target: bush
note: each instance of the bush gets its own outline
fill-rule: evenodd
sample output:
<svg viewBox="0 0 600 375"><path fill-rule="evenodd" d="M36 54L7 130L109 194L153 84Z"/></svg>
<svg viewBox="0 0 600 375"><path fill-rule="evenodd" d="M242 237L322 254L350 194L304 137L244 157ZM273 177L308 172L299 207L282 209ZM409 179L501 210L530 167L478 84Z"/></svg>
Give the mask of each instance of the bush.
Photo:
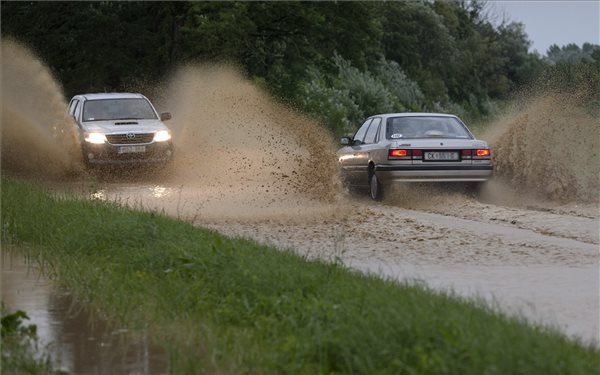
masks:
<svg viewBox="0 0 600 375"><path fill-rule="evenodd" d="M302 84L298 101L303 110L314 116L323 120L331 131L336 135L352 133L361 122L367 117L378 113L399 112L410 110L420 110L423 106L424 96L417 83L409 79L397 63L381 59L374 68L373 72L361 71L339 55L335 54L331 61L334 73L327 74L315 67L309 68L307 73L308 79Z"/></svg>

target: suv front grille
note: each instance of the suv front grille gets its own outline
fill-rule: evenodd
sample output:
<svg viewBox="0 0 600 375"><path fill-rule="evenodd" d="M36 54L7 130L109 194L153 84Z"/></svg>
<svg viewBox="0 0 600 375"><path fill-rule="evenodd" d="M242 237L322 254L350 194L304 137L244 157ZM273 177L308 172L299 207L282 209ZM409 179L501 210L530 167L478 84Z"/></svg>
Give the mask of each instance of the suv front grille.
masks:
<svg viewBox="0 0 600 375"><path fill-rule="evenodd" d="M154 133L129 133L125 134L114 134L106 135L108 142L112 144L135 144L148 143L152 142L154 137Z"/></svg>

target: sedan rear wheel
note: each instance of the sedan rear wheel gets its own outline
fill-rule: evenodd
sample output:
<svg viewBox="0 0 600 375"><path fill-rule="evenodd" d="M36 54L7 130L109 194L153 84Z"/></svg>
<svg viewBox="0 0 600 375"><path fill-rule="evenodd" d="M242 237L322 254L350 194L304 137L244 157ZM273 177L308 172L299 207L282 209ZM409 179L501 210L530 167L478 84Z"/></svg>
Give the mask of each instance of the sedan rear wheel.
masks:
<svg viewBox="0 0 600 375"><path fill-rule="evenodd" d="M383 188L375 173L372 173L370 177L370 196L373 200L378 201L382 200L383 196Z"/></svg>

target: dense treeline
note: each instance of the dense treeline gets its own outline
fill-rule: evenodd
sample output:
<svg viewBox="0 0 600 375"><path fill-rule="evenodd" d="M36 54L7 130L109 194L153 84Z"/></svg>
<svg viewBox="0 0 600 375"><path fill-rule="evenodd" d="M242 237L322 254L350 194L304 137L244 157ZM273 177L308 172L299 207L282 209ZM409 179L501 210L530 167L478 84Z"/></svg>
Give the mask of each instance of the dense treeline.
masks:
<svg viewBox="0 0 600 375"><path fill-rule="evenodd" d="M364 116L375 112L409 110L442 110L469 115L485 114L493 110L493 100L506 98L514 88L535 78L551 62L527 51L530 43L521 23L504 23L496 27L486 16L485 3L474 1L411 1L407 2L2 2L2 35L13 37L33 48L46 62L63 85L66 95L84 92L122 89L136 82L156 82L178 64L195 61L231 62L242 67L250 77L284 100L322 119L336 133L346 132ZM579 62L598 62L598 46L590 46ZM556 47L550 52L549 59L567 58L568 52Z"/></svg>

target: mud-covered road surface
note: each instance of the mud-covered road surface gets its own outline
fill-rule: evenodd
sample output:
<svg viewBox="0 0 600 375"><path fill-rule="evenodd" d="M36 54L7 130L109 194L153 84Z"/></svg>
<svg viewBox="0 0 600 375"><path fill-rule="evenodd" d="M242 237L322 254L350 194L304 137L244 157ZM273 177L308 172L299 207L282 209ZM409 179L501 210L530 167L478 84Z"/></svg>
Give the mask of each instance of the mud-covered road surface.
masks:
<svg viewBox="0 0 600 375"><path fill-rule="evenodd" d="M168 167L144 170L134 166L117 170L84 171L74 125L66 115L66 101L48 70L32 53L16 42L2 40L2 173L36 180L59 194L69 191L93 199L115 201L135 208L154 210L213 229L227 235L248 238L312 258L343 262L351 267L399 279L419 279L436 289L451 290L462 295L485 297L507 312L523 314L534 321L553 326L574 337L599 342L599 253L600 129L595 112L585 105L589 92L570 95L542 94L522 101L481 136L492 144L496 178L477 194L454 186L413 184L388 191L389 200L374 204L362 195L348 195L339 184L334 142L324 127L269 96L235 69L225 66L189 66L179 69L161 85L131 89L148 94L160 110L174 113L169 123L176 149L175 162Z"/></svg>
<svg viewBox="0 0 600 375"><path fill-rule="evenodd" d="M335 203L325 203L297 197L287 205L276 197L265 195L263 204L275 199L280 205L261 204L232 199L217 204L209 192L198 188L147 183L108 183L91 195L95 198L120 201L145 209L158 210L215 230L226 235L251 239L309 257L344 263L354 268L402 280L419 280L438 290L451 290L461 295L483 297L504 311L523 315L536 322L555 327L568 334L588 341L598 341L600 324L599 219L598 207L593 204L580 205L537 202L528 206L500 204L444 186L420 186L421 194L430 195L430 199L421 198L412 205L404 199L392 199L377 204L360 195L342 195ZM235 215L236 206L241 214Z"/></svg>

